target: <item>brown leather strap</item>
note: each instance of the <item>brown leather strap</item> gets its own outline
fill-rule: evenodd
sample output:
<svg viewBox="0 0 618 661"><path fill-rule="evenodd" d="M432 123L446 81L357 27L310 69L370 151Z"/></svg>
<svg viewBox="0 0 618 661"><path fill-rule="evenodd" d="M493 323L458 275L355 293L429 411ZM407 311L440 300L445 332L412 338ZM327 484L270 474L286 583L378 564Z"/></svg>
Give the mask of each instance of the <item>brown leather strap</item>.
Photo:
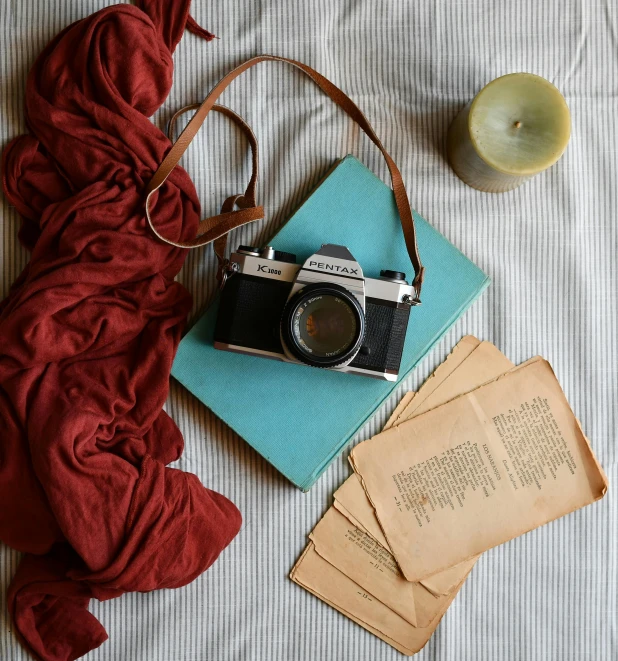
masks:
<svg viewBox="0 0 618 661"><path fill-rule="evenodd" d="M219 97L231 82L249 68L263 61L275 61L286 62L298 68L311 78L323 91L353 119L357 122L382 153L387 163L391 177L396 204L398 209L408 252L415 274L413 285L419 300L424 271L418 251L413 216L401 174L395 163L383 146L367 119L357 106L345 93L323 76L309 66L294 60L272 55L261 55L248 60L224 76L211 91L170 150L154 175L147 188L146 211L149 224L158 237L166 241L154 228L150 216L150 203L152 195L165 181L185 151ZM221 236L229 230L258 218L249 218L254 207L227 212L201 222L208 223L208 230L203 232L199 228L197 238L186 244L167 242L179 247L192 247L203 244ZM210 221L216 221L216 230ZM217 237L211 238L213 233L218 233Z"/></svg>
<svg viewBox="0 0 618 661"><path fill-rule="evenodd" d="M256 189L259 166L259 150L256 136L251 128L242 117L226 106L215 104L212 109L225 115L241 128L248 139L252 153L252 176L244 194L239 194L228 197L222 205L221 214L229 214L237 206L242 209L250 209L255 207L261 210L261 207L256 207ZM225 254L229 233L225 233L214 240L213 245L218 264L217 275L217 280L221 282L227 262ZM175 125L180 116L190 111L199 109L200 104L190 104L177 111L169 120L167 134L172 143L175 139ZM212 241L203 241L200 234L198 246ZM244 221L244 216L237 214L234 218ZM214 216L215 219L220 220L221 216Z"/></svg>
<svg viewBox="0 0 618 661"><path fill-rule="evenodd" d="M237 124L248 138L252 151L252 176L244 194L234 195L227 199L224 203L220 214L203 220L199 223L195 239L184 242L176 242L162 236L155 228L151 218L150 197L167 178L173 169L171 168L161 183L157 188L150 190L151 181L148 188L148 195L146 201L146 214L149 225L155 235L164 242L182 248L192 248L201 246L214 241L219 250L215 250L219 262L220 270L226 243L226 236L228 232L240 226L264 218L263 207L256 205L255 196L257 182L259 155L257 140L251 128L240 115L225 106L215 104L212 109L225 115ZM193 104L180 109L174 114L168 125L168 136L172 142L176 122L181 115L191 110L199 108L201 104ZM234 206L241 207L235 211ZM162 164L157 171L161 170Z"/></svg>
<svg viewBox="0 0 618 661"><path fill-rule="evenodd" d="M247 124L243 118L231 109L219 104L215 104L212 109L224 115L230 119L243 131L249 142L252 153L252 175L250 181L244 194L244 198L247 204L243 206L256 206L256 189L259 166L259 149L257 139L251 127ZM174 142L174 131L176 123L179 117L192 110L198 110L201 104L191 104L182 108L175 113L169 121L168 126L167 135L171 142Z"/></svg>

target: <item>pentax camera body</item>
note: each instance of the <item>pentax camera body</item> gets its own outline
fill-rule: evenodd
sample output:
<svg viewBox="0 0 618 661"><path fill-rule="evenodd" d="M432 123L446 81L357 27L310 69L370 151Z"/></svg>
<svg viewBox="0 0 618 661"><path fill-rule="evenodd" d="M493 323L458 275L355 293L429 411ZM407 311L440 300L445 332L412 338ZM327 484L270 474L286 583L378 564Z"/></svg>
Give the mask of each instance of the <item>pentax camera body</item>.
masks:
<svg viewBox="0 0 618 661"><path fill-rule="evenodd" d="M332 244L325 244L300 267L294 254L278 251L269 246L261 249L242 245L232 254L225 272L214 336L214 348L392 381L397 380L406 334L411 306L419 303L412 286L408 285L403 272L383 270L379 279L365 278L361 267L346 247Z"/></svg>

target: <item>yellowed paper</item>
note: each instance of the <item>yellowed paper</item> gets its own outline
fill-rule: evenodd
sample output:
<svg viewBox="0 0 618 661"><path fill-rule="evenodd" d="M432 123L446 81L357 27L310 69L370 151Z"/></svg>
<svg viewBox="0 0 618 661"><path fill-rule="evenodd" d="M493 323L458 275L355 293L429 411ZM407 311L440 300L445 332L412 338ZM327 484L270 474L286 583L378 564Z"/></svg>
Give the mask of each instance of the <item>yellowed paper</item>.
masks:
<svg viewBox="0 0 618 661"><path fill-rule="evenodd" d="M309 536L318 554L411 624L423 628L429 626L441 609L445 597L439 598L430 593L421 584L408 582L402 575L391 553L367 534L355 526L335 508L330 508Z"/></svg>
<svg viewBox="0 0 618 661"><path fill-rule="evenodd" d="M484 341L473 348L467 356L455 366L448 359L439 367L434 374L423 386L398 417L396 424L400 424L427 411L439 406L496 378L513 368L514 364L491 343ZM460 358L461 354L454 351L449 358L455 357Z"/></svg>
<svg viewBox="0 0 618 661"><path fill-rule="evenodd" d="M410 397L403 407L398 407L389 422L396 420L399 424L405 420L400 413L408 406L409 419L428 408L432 408L473 389L511 369L513 365L495 346L487 342L482 342L472 336L466 336L456 346L445 362L440 365L434 373L423 385L415 396L412 409ZM352 475L335 493L335 506L355 524L370 535L389 550L388 543L377 520L373 507L369 501L356 475ZM437 596L449 594L472 568L477 558L473 558L436 574L421 581L422 585ZM398 409L400 415L395 415Z"/></svg>
<svg viewBox="0 0 618 661"><path fill-rule="evenodd" d="M360 527L384 547L389 550L388 543L384 534L375 515L375 511L362 486L357 475L353 474L348 478L334 494L335 507L341 507L344 515L347 511L352 516L353 522L357 521Z"/></svg>
<svg viewBox="0 0 618 661"><path fill-rule="evenodd" d="M338 571L321 558L315 551L313 544L310 541L290 575L290 579L325 603L356 623L403 654L410 656L416 653L401 645L378 630L346 610L336 602L332 601L316 590L322 588L324 592L339 600L341 596L341 591L336 595L331 585L327 585L323 579L336 578L333 582L339 589L343 588L346 592L348 597L355 596L342 601L352 601L359 598L366 600L369 604L361 604L365 609L356 608L368 619L380 619L379 611L384 609L389 610L378 602L377 613L371 613L367 616L363 611L375 600L372 596L362 592L354 583L343 574L339 577L334 573ZM317 576L317 571L322 571L326 576ZM310 587L310 584L317 584L317 587Z"/></svg>
<svg viewBox="0 0 618 661"><path fill-rule="evenodd" d="M410 403L415 395L415 391L410 391L405 393L387 421L383 429L388 429Z"/></svg>
<svg viewBox="0 0 618 661"><path fill-rule="evenodd" d="M423 629L444 612L445 599L449 604L454 594L448 598L444 596L459 588L475 561L464 563L431 577L427 589L421 584L404 581L388 549L388 544L379 525L373 509L357 477L353 475L335 494L334 508L339 511L329 512L313 531L311 537L317 544L313 551L340 569L347 579L355 578L362 589L364 603L373 603L377 609L390 606L393 611L411 623ZM452 372L464 362L481 343L475 338L467 335L455 348L452 353L422 388L423 396L417 406L430 396ZM343 608L327 599L305 584L304 587L404 653L413 653ZM411 403L415 393L406 393L386 425L392 424ZM351 503L354 511L362 516L362 523L338 499ZM480 364L492 356L479 356ZM481 372L471 363L471 373ZM351 552L349 545L353 543L356 548Z"/></svg>
<svg viewBox="0 0 618 661"><path fill-rule="evenodd" d="M289 575L292 580L404 654L409 655L415 654L423 648L435 630L441 618L456 595L458 590L444 600L443 607L429 627L424 628L414 627L381 602L370 595L357 584L321 557L315 550L311 542Z"/></svg>
<svg viewBox="0 0 618 661"><path fill-rule="evenodd" d="M354 525L336 509L331 507L309 535L318 554L411 624L417 627L417 620L414 601L414 584L404 579L390 552Z"/></svg>
<svg viewBox="0 0 618 661"><path fill-rule="evenodd" d="M606 492L607 482L549 364L538 356L479 388L402 423L357 446L352 452L351 460L373 505L390 548L406 578L411 581L418 581L467 560L492 547L601 498Z"/></svg>
<svg viewBox="0 0 618 661"><path fill-rule="evenodd" d="M376 517L375 512L356 474L354 474L345 482L335 494L334 506L356 526L360 528L377 542L390 552L390 548ZM420 584L435 596L449 595L461 582L463 578L471 571L477 559L475 556L474 558L437 573L420 581ZM347 503L354 509L354 515L346 508ZM361 518L356 518L355 514Z"/></svg>
<svg viewBox="0 0 618 661"><path fill-rule="evenodd" d="M469 366L457 381L460 388L456 395L466 392L509 369L513 366L493 345L479 340L473 336L464 336L446 359L423 385L418 393L406 393L385 425L384 430L390 428L396 421L400 422L406 420L400 414L412 404L413 397L416 408L423 406L427 399L435 406L451 399L454 388L450 387L443 397L441 385L461 366ZM355 474L349 477L334 494L335 506L344 514L348 514L353 523L369 534L388 550L388 543L375 516L375 512ZM409 419L416 414L414 409L409 408ZM483 352L475 353L479 346ZM468 382L468 387L461 385Z"/></svg>
<svg viewBox="0 0 618 661"><path fill-rule="evenodd" d="M418 393L420 396L417 401L417 405L428 398L446 379L452 373L464 362L481 343L476 337L468 335L463 337L456 345L451 353L444 362L439 365L434 372L423 384ZM383 430L385 430L410 417L414 403L410 400L405 402L405 406L395 408L396 416L392 415Z"/></svg>
<svg viewBox="0 0 618 661"><path fill-rule="evenodd" d="M357 527L374 539L375 539L359 520L354 517L340 502L335 499L333 502L333 507L336 509L344 516L355 526ZM388 551L388 547L383 545ZM363 492L364 495L364 489Z"/></svg>

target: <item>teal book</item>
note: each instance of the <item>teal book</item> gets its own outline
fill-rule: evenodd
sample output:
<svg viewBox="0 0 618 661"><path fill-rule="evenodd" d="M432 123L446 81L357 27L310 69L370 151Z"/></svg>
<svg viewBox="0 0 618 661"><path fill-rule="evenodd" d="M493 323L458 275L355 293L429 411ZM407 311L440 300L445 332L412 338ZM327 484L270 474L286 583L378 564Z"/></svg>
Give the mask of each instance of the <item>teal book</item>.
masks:
<svg viewBox="0 0 618 661"><path fill-rule="evenodd" d="M300 489L307 491L382 403L489 284L489 278L425 220L415 213L418 246L426 271L421 306L412 307L398 381L392 382L218 350L212 345L217 308L216 301L181 341L171 374ZM413 275L392 190L354 157L348 156L339 162L270 242L275 249L295 253L300 264L324 243L345 245L362 267L365 277L378 278L381 268L405 272L410 282Z"/></svg>

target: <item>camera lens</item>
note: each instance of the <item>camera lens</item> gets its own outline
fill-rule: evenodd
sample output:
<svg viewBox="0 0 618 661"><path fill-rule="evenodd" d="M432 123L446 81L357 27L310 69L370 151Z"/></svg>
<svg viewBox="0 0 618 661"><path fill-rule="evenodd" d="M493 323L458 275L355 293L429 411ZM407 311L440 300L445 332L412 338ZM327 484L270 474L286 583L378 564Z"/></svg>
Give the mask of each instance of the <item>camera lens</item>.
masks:
<svg viewBox="0 0 618 661"><path fill-rule="evenodd" d="M288 349L299 360L310 365L324 367L333 367L344 363L353 357L359 350L364 334L364 314L356 298L344 288L333 284L315 284L301 289L287 304L282 317L282 337Z"/></svg>
<svg viewBox="0 0 618 661"><path fill-rule="evenodd" d="M293 331L297 342L313 355L322 357L339 356L342 352L347 351L355 339L358 325L356 317L353 310L346 301L340 297L326 294L313 295L307 302L297 307L293 321Z"/></svg>

